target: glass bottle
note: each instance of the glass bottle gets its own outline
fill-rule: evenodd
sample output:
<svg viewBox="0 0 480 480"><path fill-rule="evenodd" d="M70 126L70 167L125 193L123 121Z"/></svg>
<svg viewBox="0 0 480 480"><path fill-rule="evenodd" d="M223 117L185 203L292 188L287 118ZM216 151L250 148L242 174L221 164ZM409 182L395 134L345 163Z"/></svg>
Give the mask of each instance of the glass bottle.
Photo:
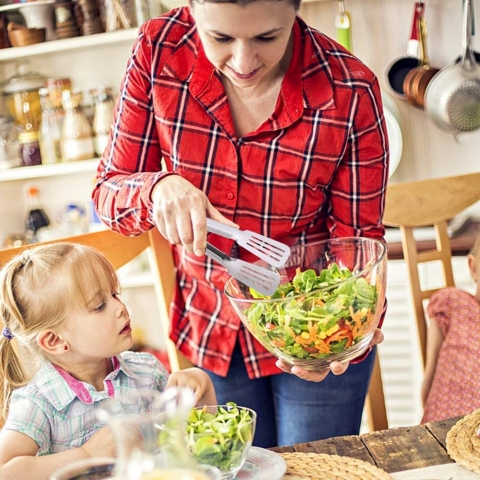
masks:
<svg viewBox="0 0 480 480"><path fill-rule="evenodd" d="M117 461L115 467L115 479L130 480L152 480L169 478L177 480L221 480L221 473L217 468L198 466L189 452L185 440L187 416L194 404L194 394L189 388L167 388L163 393L152 390L141 390L109 398L101 402L97 410L98 419L107 424L113 432L117 449ZM168 428L168 443L162 442L162 433Z"/></svg>
<svg viewBox="0 0 480 480"><path fill-rule="evenodd" d="M102 155L108 143L109 133L113 115L114 104L111 89L102 86L90 92L94 103L94 109L93 126L94 138L95 152L98 156Z"/></svg>
<svg viewBox="0 0 480 480"><path fill-rule="evenodd" d="M27 189L27 199L28 211L26 220L27 236L26 234L29 243L33 243L38 241L38 231L42 228L50 226L50 221L40 202L40 193L38 187L32 186Z"/></svg>
<svg viewBox="0 0 480 480"><path fill-rule="evenodd" d="M95 153L92 128L81 107L83 96L81 90L75 89L71 91L65 89L62 93L62 103L65 114L63 122L62 135L62 147L63 159L67 162L90 159L94 158Z"/></svg>
<svg viewBox="0 0 480 480"><path fill-rule="evenodd" d="M63 160L62 153L62 115L59 115L54 107L47 88L39 88L40 101L42 112L39 134L40 149L42 160L42 164L52 164L59 163Z"/></svg>

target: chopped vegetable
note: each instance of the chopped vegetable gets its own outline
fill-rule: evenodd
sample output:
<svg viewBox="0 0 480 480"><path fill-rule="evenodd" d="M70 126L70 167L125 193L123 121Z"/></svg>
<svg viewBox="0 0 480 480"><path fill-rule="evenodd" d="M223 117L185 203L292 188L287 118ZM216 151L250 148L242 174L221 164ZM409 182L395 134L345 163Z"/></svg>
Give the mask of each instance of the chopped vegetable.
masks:
<svg viewBox="0 0 480 480"><path fill-rule="evenodd" d="M244 462L253 439L255 423L251 410L239 407L232 401L223 406L219 406L215 413L211 413L212 407L196 408L192 409L187 420L187 444L191 452L199 464L211 465L218 468L223 472L229 472L235 469L240 469ZM168 441L168 437L160 438L161 443Z"/></svg>
<svg viewBox="0 0 480 480"><path fill-rule="evenodd" d="M349 269L339 267L335 262L318 274L312 269L301 272L299 268L292 281L279 286L272 296L268 297L250 288L250 293L257 300L279 300L275 302L255 302L244 312L253 332L263 344L296 359L314 359L327 357L332 354L338 354L353 346L363 339L365 334L369 332L374 319L378 296L375 285L370 285L364 277L355 277Z"/></svg>

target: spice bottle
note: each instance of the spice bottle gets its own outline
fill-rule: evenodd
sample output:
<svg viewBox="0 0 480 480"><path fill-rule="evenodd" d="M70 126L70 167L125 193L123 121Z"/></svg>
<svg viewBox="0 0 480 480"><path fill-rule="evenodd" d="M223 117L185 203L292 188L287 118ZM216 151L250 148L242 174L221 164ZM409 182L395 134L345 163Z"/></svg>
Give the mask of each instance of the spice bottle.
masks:
<svg viewBox="0 0 480 480"><path fill-rule="evenodd" d="M23 166L33 166L42 164L42 159L40 150L39 139L39 133L36 131L20 132L18 137L20 145L19 149L22 162Z"/></svg>
<svg viewBox="0 0 480 480"><path fill-rule="evenodd" d="M65 89L62 93L62 102L65 113L62 131L62 146L63 158L66 162L90 159L94 158L95 153L92 128L85 115L82 110L81 104L83 96L81 90L75 89L71 91Z"/></svg>
<svg viewBox="0 0 480 480"><path fill-rule="evenodd" d="M26 221L27 235L28 243L33 243L38 241L38 231L42 228L46 227L50 225L50 221L40 202L40 193L38 187L33 186L27 189L27 199L28 211Z"/></svg>
<svg viewBox="0 0 480 480"><path fill-rule="evenodd" d="M102 155L107 145L109 136L109 132L112 120L114 105L111 89L102 86L90 92L94 102L94 109L93 126L94 138L95 152L98 156Z"/></svg>
<svg viewBox="0 0 480 480"><path fill-rule="evenodd" d="M53 108L53 104L47 88L41 88L39 91L42 115L39 134L40 150L43 164L49 164L60 163L62 160L62 132L63 108L61 114L58 114L56 109Z"/></svg>

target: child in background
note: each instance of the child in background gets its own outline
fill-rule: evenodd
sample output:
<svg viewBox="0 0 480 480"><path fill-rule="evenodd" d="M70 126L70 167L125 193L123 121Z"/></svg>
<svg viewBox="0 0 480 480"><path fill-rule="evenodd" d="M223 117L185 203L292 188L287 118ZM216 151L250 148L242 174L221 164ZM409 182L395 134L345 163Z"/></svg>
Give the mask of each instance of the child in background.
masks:
<svg viewBox="0 0 480 480"><path fill-rule="evenodd" d="M104 399L137 390L148 389L164 390L167 386L187 386L194 390L198 404L216 404L215 392L209 376L196 367L169 375L161 364L152 354L128 352L133 342L129 315L119 296L120 287L114 268L104 256L93 248L71 243L59 243L31 248L11 260L0 270L0 315L4 325L0 343L0 412L3 427L0 433L0 479L24 479L26 474L36 480L48 479L54 471L75 461L91 457L115 456L115 447L112 433L95 417L95 406ZM27 370L17 354L16 349L21 349L22 356L33 360Z"/></svg>
<svg viewBox="0 0 480 480"><path fill-rule="evenodd" d="M424 407L423 423L467 414L480 407L480 377L478 373L480 369L480 234L467 259L472 278L477 286L475 296L453 287L440 290L431 297L427 310L429 321L427 336L427 353L425 375L422 390L422 400Z"/></svg>

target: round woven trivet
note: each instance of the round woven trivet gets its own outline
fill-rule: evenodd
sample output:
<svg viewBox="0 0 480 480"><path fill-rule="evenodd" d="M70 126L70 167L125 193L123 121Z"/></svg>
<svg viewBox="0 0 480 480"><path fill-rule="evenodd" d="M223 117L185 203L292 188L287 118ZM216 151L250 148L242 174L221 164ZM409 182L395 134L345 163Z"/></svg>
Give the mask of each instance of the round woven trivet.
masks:
<svg viewBox="0 0 480 480"><path fill-rule="evenodd" d="M391 476L386 472L379 468L367 462L344 456L310 453L293 452L291 453L282 453L287 465L286 475L282 478L285 480L391 480Z"/></svg>
<svg viewBox="0 0 480 480"><path fill-rule="evenodd" d="M480 474L480 437L478 437L476 432L480 426L480 408L472 413L464 417L455 424L448 433L446 439L446 443L447 451L451 458L458 464L470 470Z"/></svg>

